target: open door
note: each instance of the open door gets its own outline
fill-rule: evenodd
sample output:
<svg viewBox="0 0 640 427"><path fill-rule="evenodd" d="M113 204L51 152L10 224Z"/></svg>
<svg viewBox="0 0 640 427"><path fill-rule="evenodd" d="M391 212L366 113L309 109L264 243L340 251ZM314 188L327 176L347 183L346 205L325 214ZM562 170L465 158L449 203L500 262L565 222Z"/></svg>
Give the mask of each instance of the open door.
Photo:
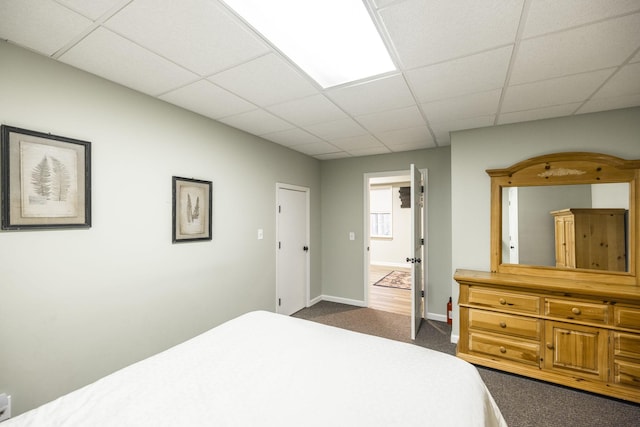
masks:
<svg viewBox="0 0 640 427"><path fill-rule="evenodd" d="M412 289L411 287L412 299L412 309L411 338L415 339L421 324L422 318L422 259L422 211L421 204L422 182L420 170L416 169L414 164L411 164L410 172L411 178L411 257L407 258L407 262L411 262Z"/></svg>

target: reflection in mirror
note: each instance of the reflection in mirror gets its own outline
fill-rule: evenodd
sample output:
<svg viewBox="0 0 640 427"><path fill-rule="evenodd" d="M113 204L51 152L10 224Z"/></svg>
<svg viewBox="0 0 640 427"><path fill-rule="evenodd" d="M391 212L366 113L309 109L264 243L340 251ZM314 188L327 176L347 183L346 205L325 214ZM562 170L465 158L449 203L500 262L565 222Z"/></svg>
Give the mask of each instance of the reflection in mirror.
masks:
<svg viewBox="0 0 640 427"><path fill-rule="evenodd" d="M539 266L598 269L604 269L614 271L629 271L628 253L626 249L629 241L628 215L630 196L629 183L615 183L611 184L502 187L502 263ZM616 227L616 231L611 231L608 226L599 225L593 220L583 227L572 224L576 231L585 230L579 233L583 241L589 236L597 236L599 249L617 246L615 257L624 259L618 265L594 260L595 255L583 254L578 249L578 261L572 264L566 262L558 251L557 243L563 247L568 246L563 236L555 236L565 232L556 230L556 216L553 212L568 209L622 209L621 225ZM582 248L583 253L591 250Z"/></svg>

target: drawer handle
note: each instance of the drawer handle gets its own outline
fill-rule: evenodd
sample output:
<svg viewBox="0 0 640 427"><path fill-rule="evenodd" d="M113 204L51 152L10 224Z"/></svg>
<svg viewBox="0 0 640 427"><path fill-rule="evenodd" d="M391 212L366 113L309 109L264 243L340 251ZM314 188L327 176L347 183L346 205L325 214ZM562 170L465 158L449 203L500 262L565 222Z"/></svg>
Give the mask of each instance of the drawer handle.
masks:
<svg viewBox="0 0 640 427"><path fill-rule="evenodd" d="M553 344L551 343L547 343L546 346L548 349L553 350L554 348Z"/></svg>
<svg viewBox="0 0 640 427"><path fill-rule="evenodd" d="M500 304L502 305L506 305L507 302L506 301L504 298L500 298L499 301Z"/></svg>
<svg viewBox="0 0 640 427"><path fill-rule="evenodd" d="M501 346L500 345L499 351L504 354L507 351L505 347Z"/></svg>
<svg viewBox="0 0 640 427"><path fill-rule="evenodd" d="M579 315L581 314L581 310L579 308L575 307L571 310L575 315Z"/></svg>
<svg viewBox="0 0 640 427"><path fill-rule="evenodd" d="M502 328L506 328L507 326L506 322L500 322L499 325Z"/></svg>

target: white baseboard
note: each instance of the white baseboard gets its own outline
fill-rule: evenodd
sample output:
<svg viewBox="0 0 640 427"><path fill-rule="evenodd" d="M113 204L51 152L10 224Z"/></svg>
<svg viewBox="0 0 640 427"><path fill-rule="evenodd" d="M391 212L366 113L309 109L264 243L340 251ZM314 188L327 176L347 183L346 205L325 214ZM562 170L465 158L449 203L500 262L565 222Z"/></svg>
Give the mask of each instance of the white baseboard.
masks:
<svg viewBox="0 0 640 427"><path fill-rule="evenodd" d="M365 302L360 300L356 300L339 297L337 297L326 295L321 295L320 297L314 298L311 305L315 304L321 301L326 301L340 303L360 307L366 307Z"/></svg>
<svg viewBox="0 0 640 427"><path fill-rule="evenodd" d="M309 301L307 307L310 307L314 305L323 300L322 296L319 296L314 298L310 300Z"/></svg>
<svg viewBox="0 0 640 427"><path fill-rule="evenodd" d="M408 263L403 263L383 262L370 262L370 265L375 266L389 267L406 268L410 268L412 264Z"/></svg>
<svg viewBox="0 0 640 427"><path fill-rule="evenodd" d="M427 313L427 319L441 322L447 322L446 315L430 313Z"/></svg>

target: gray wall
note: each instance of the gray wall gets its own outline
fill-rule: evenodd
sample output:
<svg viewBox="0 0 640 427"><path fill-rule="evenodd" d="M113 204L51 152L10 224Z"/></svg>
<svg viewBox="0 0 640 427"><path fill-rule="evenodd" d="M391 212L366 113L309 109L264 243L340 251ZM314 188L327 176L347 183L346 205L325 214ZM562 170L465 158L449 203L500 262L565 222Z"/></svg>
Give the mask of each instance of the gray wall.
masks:
<svg viewBox="0 0 640 427"><path fill-rule="evenodd" d="M446 304L450 295L451 281L450 246L451 242L450 155L449 147L373 156L325 161L321 162L321 188L322 268L323 295L327 297L355 304L364 303L364 266L365 258L363 237L364 229L364 173L408 170L412 163L421 169L428 168L428 252L429 280L428 313L446 315ZM353 241L349 241L348 234L353 231L357 238Z"/></svg>
<svg viewBox="0 0 640 427"><path fill-rule="evenodd" d="M310 187L311 207L312 295L321 294L319 217L320 183L319 161L32 53L0 41L2 72L0 83L0 123L92 142L93 228L86 230L0 232L0 391L12 394L15 415L129 364L185 340L239 314L256 309L275 310L275 211L276 181ZM213 180L213 241L171 244L171 175ZM257 228L264 228L264 240L257 240Z"/></svg>
<svg viewBox="0 0 640 427"><path fill-rule="evenodd" d="M459 268L489 271L490 265L490 179L484 170L507 167L515 163L535 156L564 151L593 151L629 159L640 159L640 107L606 112L492 127L452 133L451 158L452 182L452 273ZM457 307L454 306L454 320L453 341L457 340L459 329ZM452 293L456 302L458 294L458 285L451 279Z"/></svg>

